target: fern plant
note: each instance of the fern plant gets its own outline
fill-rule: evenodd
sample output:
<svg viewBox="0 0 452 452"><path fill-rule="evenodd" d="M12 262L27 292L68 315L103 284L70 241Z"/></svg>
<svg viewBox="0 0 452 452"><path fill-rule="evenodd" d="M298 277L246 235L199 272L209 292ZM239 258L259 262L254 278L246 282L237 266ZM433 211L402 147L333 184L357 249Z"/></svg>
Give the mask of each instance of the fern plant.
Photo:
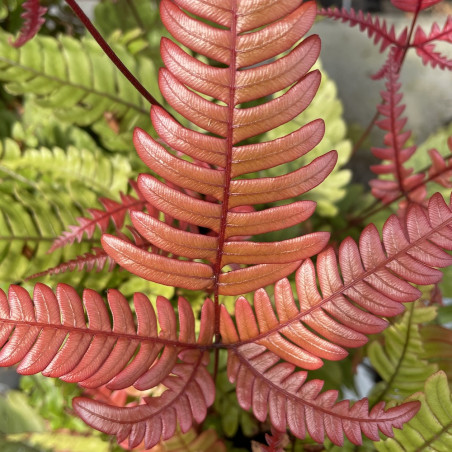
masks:
<svg viewBox="0 0 452 452"><path fill-rule="evenodd" d="M153 304L144 293L135 292L132 307L120 290L109 289L106 303L98 292L87 288L81 297L71 285L59 284L54 290L38 282L32 296L20 285L11 285L7 295L0 291L0 366L18 365L18 372L27 375L38 373L92 389L104 386L115 391L133 386L140 391L156 390L132 406L122 406L84 397L74 398L73 409L86 423L135 449L142 443L148 449L181 433L188 435L194 425L203 423L215 400L215 386L223 350L227 353L227 376L236 389L238 404L262 423L269 421L272 432L262 450L281 450L287 442L285 434L343 446L345 439L358 446L365 437L378 442L381 434L390 437L420 410L422 398L416 396L397 406L386 407L382 400L370 407L367 397L356 402L338 401L338 390L322 390L324 381L307 377L327 361L344 361L350 348L364 347L370 334L378 334L388 326L388 319L403 313L404 303L415 302L422 294L417 286L438 284L442 269L452 264L452 209L439 193L427 198L423 185L433 180L446 184L450 168L438 153L426 180L421 172L408 184L411 172L402 166L415 150L407 149L397 76L410 45L432 64L448 69L448 63L439 63L431 47L433 40L449 40L450 22L426 35L418 31L397 36L383 24L359 16L363 25L392 49L379 75L388 80L379 112L386 117L376 124L386 131L385 148L374 149L374 154L390 163L375 169L378 174L389 174L394 180L379 183L389 194L373 193L385 205L402 198L404 211L385 219L381 236L375 224L367 224L356 241L349 236L334 250L328 232L308 230L307 224L316 207L308 194L328 177L338 161L337 151L314 154L325 133L324 121L317 118L283 135L273 136L277 129L297 117L312 103L320 84L320 72L312 69L320 54L320 38L315 35L305 37L318 15L314 2L280 0L209 2L189 0L161 0L160 19L175 40L161 38L161 56L165 66L159 70L158 85L165 102L159 102L130 74L73 0L67 0L116 64L150 102L154 137L136 126L132 141L140 158L149 169L132 184L137 196L123 194L119 203L102 196L103 209L93 209L53 243L52 250L92 235L98 226L102 233L102 249L53 268L50 273L111 260L139 278L183 291L204 291L199 314L182 295L174 306L168 298L159 295ZM110 96L97 104L98 89L112 89L111 80L104 84L95 75L72 92L70 74L48 75L52 69L40 60L21 70L13 65L38 46L52 45L41 37L0 61L5 66L9 91L19 92L18 72L43 104L63 107L58 114L64 116L63 94L68 91L69 107L83 100L73 119L79 124L96 124L111 109L127 124L137 121L131 107ZM35 35L43 12L38 0L25 2L27 23L15 42L22 43ZM402 370L404 356L392 370L381 363L382 348L374 344L369 350L378 371L394 370L386 394ZM386 345L391 348L390 332L417 329L410 323L422 309L411 304L410 315L388 330ZM267 234L302 225L303 235L276 241L264 241ZM61 45L69 55L67 66L77 66L77 42L61 37ZM207 451L217 447L217 438L207 430L196 439ZM435 2L408 1L395 5L416 13ZM222 304L223 296L238 297L232 313ZM46 150L37 155L27 151L25 158L45 159ZM131 238L123 233L128 214ZM284 174L271 174L278 166L290 170ZM423 347L405 351L407 359ZM414 190L422 190L422 197L411 196ZM303 158L303 164L294 170L292 165ZM95 50L91 62L101 61ZM334 14L347 20L344 12Z"/></svg>

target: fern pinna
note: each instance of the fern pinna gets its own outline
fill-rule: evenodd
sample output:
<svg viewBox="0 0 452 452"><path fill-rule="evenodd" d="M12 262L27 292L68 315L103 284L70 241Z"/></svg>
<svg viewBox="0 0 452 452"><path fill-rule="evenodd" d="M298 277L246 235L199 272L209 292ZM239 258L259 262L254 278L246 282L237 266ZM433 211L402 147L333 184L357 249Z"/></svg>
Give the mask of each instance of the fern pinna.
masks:
<svg viewBox="0 0 452 452"><path fill-rule="evenodd" d="M298 159L314 148L324 136L323 120L315 120L289 135L267 142L259 142L260 135L293 119L310 104L320 83L320 72L310 70L320 54L320 39L314 35L299 41L309 30L317 15L315 3L286 0L236 1L161 0L161 19L176 40L201 57L197 59L166 38L161 41L161 54L166 67L159 74L159 87L169 105L194 126L184 127L160 105L151 107L151 120L160 140L152 139L143 129L134 130L134 144L141 158L154 174L140 174L137 188L150 207L147 211L129 209L133 227L148 244L137 246L120 236L102 235L103 250L121 266L144 279L184 289L203 290L209 294L202 306L199 333L195 333L195 316L188 301L180 297L176 313L167 298L157 297L156 310L143 294L135 293L134 304L137 326L127 299L116 290L108 291L107 306L97 292L86 290L81 299L72 287L62 284L54 291L38 283L32 299L22 287L11 286L8 297L1 291L0 302L0 365L19 364L18 371L24 374L41 373L92 388L104 385L113 390L134 386L141 391L161 385L162 394L144 398L140 406L120 407L85 398L74 399L74 411L92 427L127 441L132 449L144 441L147 449L174 435L177 427L188 433L194 422L202 423L215 397L214 377L208 372L209 352L215 354L214 367L218 366L219 349L228 351L227 377L236 385L238 403L262 422L269 418L274 434L269 447L279 448L286 430L297 437L343 444L345 435L353 444L361 444L363 435L378 442L380 433L389 436L415 415L421 405L415 400L385 410L383 401L370 408L368 400L337 402L338 390L322 391L322 380L307 380L309 370L320 368L325 360L343 360L347 355L346 348L364 346L368 334L381 332L389 323L384 319L403 312L403 303L415 301L421 294L412 284L423 285L438 283L442 273L434 267L450 266L452 258L445 250L452 250L452 210L439 194L432 197L425 210L418 205L409 206L403 221L392 215L384 225L382 239L374 225L369 225L361 234L359 245L351 238L343 240L337 255L328 245L329 233L317 232L278 242L251 241L246 238L294 226L310 218L316 206L311 200L292 200L320 184L333 169L338 155L332 150L297 170L279 177L255 177L254 173ZM242 295L254 291L254 304L241 296L235 303L235 320L220 302L221 295ZM295 271L296 296L286 277ZM263 287L274 283L274 304ZM93 220L104 215L103 211L92 211ZM262 100L259 106L248 106L248 102ZM106 212L117 208L104 202ZM84 233L79 228L69 241ZM207 66L205 57L216 62ZM136 202L124 197L125 204ZM163 216L177 221L162 221Z"/></svg>

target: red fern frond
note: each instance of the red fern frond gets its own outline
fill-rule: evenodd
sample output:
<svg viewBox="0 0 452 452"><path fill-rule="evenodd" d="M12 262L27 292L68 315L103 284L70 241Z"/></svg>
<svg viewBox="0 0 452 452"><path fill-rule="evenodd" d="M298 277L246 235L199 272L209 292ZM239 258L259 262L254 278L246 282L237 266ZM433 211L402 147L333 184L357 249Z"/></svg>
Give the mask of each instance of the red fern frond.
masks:
<svg viewBox="0 0 452 452"><path fill-rule="evenodd" d="M299 306L296 304L289 281L284 279L275 284L275 309L263 288L255 293L253 310L250 303L243 297L237 300L235 310L237 329L226 309L222 306L221 321L221 335L229 350L228 374L231 381L236 382L239 404L245 409L252 409L259 420L264 422L269 412L272 425L281 432L288 426L294 435L303 438L307 430L316 441L322 442L325 434L337 445L342 445L343 433L355 444L361 444L361 431L370 438L378 441L378 427L387 435L392 436L391 427L399 427L414 415L419 406L410 405L383 412L383 405L378 405L367 415L367 401L360 401L350 409L347 402L336 403L337 391L329 391L318 396L324 382L317 380L304 384L306 372L294 372L295 366L310 370L322 366L322 359L341 360L347 355L345 348L362 346L367 340L366 335L379 332L386 327L387 321L379 317L395 316L404 310L402 303L416 300L421 293L409 283L428 285L439 281L443 274L435 268L451 265L452 257L442 249L452 250L452 210L437 193L430 200L427 216L421 207L413 203L408 210L404 224L394 214L386 222L383 229L383 244L374 225L369 225L361 235L359 248L351 238L344 240L339 250L340 271L333 248L322 251L317 258L317 273L310 259L305 261L295 275ZM321 293L317 287L318 277ZM282 359L286 362L277 364Z"/></svg>
<svg viewBox="0 0 452 452"><path fill-rule="evenodd" d="M317 369L323 365L322 359L341 360L348 354L344 348L360 347L367 342L366 335L381 332L388 323L379 317L390 317L401 313L404 309L401 303L415 301L421 293L408 283L425 285L437 283L443 274L434 267L445 267L452 264L452 257L442 249L452 250L452 212L440 195L436 193L430 200L427 216L419 205L413 203L408 210L404 224L394 215L387 220L383 228L383 244L374 225L367 226L361 234L359 248L351 238L344 239L339 250L340 273L334 250L330 247L319 254L317 260L317 273L311 260L307 259L296 273L296 285L298 296L299 308L296 304L290 284L286 278L275 284L275 312L270 299L264 289L257 291L254 298L254 312L249 302L243 296L237 300L235 310L238 333L231 318L226 309L222 306L221 331L224 342L234 350L252 343L264 346L282 359L304 369ZM317 289L318 277L322 296Z"/></svg>
<svg viewBox="0 0 452 452"><path fill-rule="evenodd" d="M116 265L116 264L107 254L102 248L93 247L91 251L68 261L62 263L54 267L49 268L43 271L28 276L25 280L29 280L42 277L49 275L54 275L68 272L85 270L88 271L94 271L92 270L101 271L107 264L110 272Z"/></svg>
<svg viewBox="0 0 452 452"><path fill-rule="evenodd" d="M214 309L213 304L208 298L202 308L200 332L196 340L194 314L188 302L182 298L178 299L179 327L171 303L163 297L157 297L157 316L148 298L140 293L135 294L133 302L139 325L135 327L131 310L126 299L116 289L108 292L108 309L101 297L95 291L85 290L82 302L73 288L64 284L58 285L56 295L44 284L36 284L33 301L22 287L10 286L9 299L0 290L0 366L19 364L17 371L22 374L33 374L38 372L89 388L98 387L105 384L111 389L125 388L132 385L143 391L161 383L169 389L160 397L146 400L146 405L131 408L103 407L101 416L96 409L101 403L78 398L74 403L75 410L86 422L104 432L117 434L119 443L130 435L130 443L142 442L145 430L151 425L145 440L148 447L173 435L177 420L185 432L191 427L193 419L200 423L204 419L207 407L212 405L215 391L213 381L206 369L208 358L205 351L212 344ZM115 430L114 424L117 419L128 419ZM113 326L110 321L109 310L112 314ZM85 321L85 308L89 323Z"/></svg>
<svg viewBox="0 0 452 452"><path fill-rule="evenodd" d="M452 70L452 59L445 56L435 50L435 44L427 44L420 46L422 45L416 47L416 53L420 56L422 60L424 65L430 64L434 69L437 65L441 70L442 69Z"/></svg>
<svg viewBox="0 0 452 452"><path fill-rule="evenodd" d="M280 363L277 355L256 344L249 344L245 347L230 350L228 361L228 371L229 379L236 384L238 402L243 409L247 410L251 409L258 420L264 422L268 415L273 426L277 431L284 431L288 428L294 436L303 439L307 433L316 441L322 443L326 436L336 445L342 446L344 442L344 434L353 444L362 445L362 434L375 441L379 440L379 430L387 436L393 437L393 428L400 428L416 414L420 407L420 402L411 402L384 411L384 403L379 403L369 412L367 399L360 400L352 406L347 400L337 403L338 391L330 390L321 393L323 381L314 379L306 383L307 371L295 371L296 367L287 363Z"/></svg>
<svg viewBox="0 0 452 452"><path fill-rule="evenodd" d="M121 229L124 223L127 213L133 210L141 210L146 206L146 201L140 197L138 199L132 196L121 193L120 195L121 203L107 198L100 198L99 200L105 210L97 209L87 209L92 217L77 217L78 225L69 226L70 231L65 231L62 235L55 240L48 252L50 253L61 247L71 244L76 240L81 242L85 233L88 238L92 237L97 227L102 232L106 232L109 226L111 221L117 230Z"/></svg>
<svg viewBox="0 0 452 452"><path fill-rule="evenodd" d="M301 113L311 102L319 86L320 76L317 71L308 72L319 56L320 42L317 36L307 38L283 57L271 62L266 61L292 48L309 29L315 20L316 8L313 2L303 3L284 0L279 3L276 11L272 1L264 0L258 4L225 2L221 7L205 2L181 0L163 0L160 5L162 21L177 40L194 51L229 66L225 68L208 66L185 52L172 41L163 38L160 51L166 68L161 69L159 79L160 90L170 105L197 126L216 136L211 136L183 127L160 107L151 108L151 120L161 139L155 140L138 128L134 135L135 146L142 160L167 183L148 175L141 175L138 180L139 190L153 207L181 221L211 230L207 235L178 230L145 214L132 214L132 221L137 230L152 243L175 255L206 262L174 261L142 251L116 237L104 235L102 242L107 253L122 266L141 277L160 283L184 288L209 290L219 294L241 294L273 282L295 270L302 260L319 252L328 241L328 233L315 233L293 240L269 243L245 242L236 238L260 234L289 227L307 219L313 211L315 203L303 201L259 211L237 211L238 206L252 206L288 199L304 194L323 181L335 165L337 157L333 150L296 171L276 178L244 179L244 175L291 161L307 153L317 145L323 136L324 126L321 120L313 121L291 134L273 141L255 144L239 145L245 139L256 136L285 123ZM287 92L259 106L247 108L246 102L276 93L288 87ZM217 23L226 28L215 28L189 15L184 11ZM198 92L219 99L223 104L213 103L200 96ZM193 162L174 154L173 150L191 157ZM232 265L233 270L223 274L222 268ZM182 192L173 188L172 184L182 188ZM244 269L236 265L250 265Z"/></svg>
<svg viewBox="0 0 452 452"><path fill-rule="evenodd" d="M376 45L381 41L379 49L382 53L388 46L405 47L408 34L408 30L406 26L401 33L397 37L395 30L394 25L388 29L386 20L376 17L372 17L369 13L365 14L361 11L355 12L352 7L350 10L344 8L340 9L336 7L334 8L324 8L318 11L318 15L325 16L335 20L339 20L350 25L350 27L354 27L358 24L360 31L367 32L368 37L373 39L374 44Z"/></svg>
<svg viewBox="0 0 452 452"><path fill-rule="evenodd" d="M415 146L405 147L411 133L403 130L408 119L401 117L406 106L400 105L403 95L399 91L401 85L398 81L398 65L391 56L387 64L385 73L386 81L386 91L381 92L383 102L378 107L378 111L385 118L376 122L376 125L386 132L384 139L385 148L372 148L372 153L378 158L389 162L383 164L371 166L372 171L377 174L393 174L394 180L382 179L375 179L370 181L373 195L387 204L398 198L402 193L409 201L422 202L425 197L425 186L420 184L424 178L424 174L413 174L413 168L407 169L404 164L416 150ZM418 187L415 191L411 190L414 186Z"/></svg>
<svg viewBox="0 0 452 452"><path fill-rule="evenodd" d="M134 295L134 304L138 322L138 329L134 324L132 313L126 299L116 290L108 291L108 311L101 296L91 290L85 290L82 302L74 289L64 284L58 285L56 295L44 284L36 284L33 301L24 289L12 285L9 292L9 303L4 291L0 292L1 339L0 366L8 366L19 364L17 371L22 374L32 374L40 372L47 376L60 378L65 381L76 382L85 387L96 387L106 384L112 389L120 389L132 385L142 390L159 384L168 374L177 361L177 354L184 348L200 349L211 342L213 307L211 300L206 300L200 335L197 343L194 336L194 315L186 299L179 299L179 337L177 333L177 321L169 301L162 297L157 299L158 321L162 332L157 331L157 319L153 308L147 297L138 293ZM86 325L84 308L90 324ZM110 321L109 309L113 318L113 328Z"/></svg>
<svg viewBox="0 0 452 452"><path fill-rule="evenodd" d="M15 47L20 47L33 38L39 31L45 20L43 17L47 11L46 7L41 6L39 0L27 0L22 5L23 12L20 16L25 20L20 30L18 38L13 42L10 43Z"/></svg>
<svg viewBox="0 0 452 452"><path fill-rule="evenodd" d="M94 428L108 434L116 436L119 443L129 437L129 448L133 449L143 441L147 450L162 440L166 440L174 436L178 423L183 434L191 428L193 421L200 423L204 421L207 413L207 408L213 404L215 395L215 387L212 379L206 368L208 362L207 355L195 350L186 350L178 355L181 361L172 367L171 372L161 383L166 389L162 396L145 398L145 404L132 407L120 407L110 406L97 401L84 398L74 398L73 407L76 413L88 424Z"/></svg>
<svg viewBox="0 0 452 452"><path fill-rule="evenodd" d="M421 26L417 27L414 33L413 46L422 46L430 43L433 41L444 41L452 44L452 16L448 16L442 29L436 22L432 26L430 33L427 35Z"/></svg>

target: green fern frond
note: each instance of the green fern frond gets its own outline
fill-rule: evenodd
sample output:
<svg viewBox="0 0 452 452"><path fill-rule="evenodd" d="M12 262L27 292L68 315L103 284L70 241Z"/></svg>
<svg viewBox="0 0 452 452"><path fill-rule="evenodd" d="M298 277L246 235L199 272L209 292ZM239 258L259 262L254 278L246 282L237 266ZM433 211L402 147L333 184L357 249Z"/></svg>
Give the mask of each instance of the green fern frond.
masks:
<svg viewBox="0 0 452 452"><path fill-rule="evenodd" d="M87 214L85 209L95 206L99 196L103 196L116 198L119 191L126 189L131 169L124 156L117 156L111 159L99 151L81 151L71 147L67 152L57 148L50 150L46 149L21 151L17 143L12 140L5 140L0 147L0 282L9 283L21 281L25 277L54 266L75 256L89 251L90 247L77 245L69 251L46 254L52 243L69 225L75 223L77 217Z"/></svg>
<svg viewBox="0 0 452 452"><path fill-rule="evenodd" d="M421 335L419 329L421 323L432 321L436 316L436 307L426 307L420 304L410 304L400 321L394 324L383 332L384 343L383 345L376 340L368 346L368 356L372 365L384 380L374 388L374 396L370 399L375 403L384 400L402 399L413 393L422 389L426 379L438 370L437 366L423 359L425 352Z"/></svg>
<svg viewBox="0 0 452 452"><path fill-rule="evenodd" d="M57 39L49 37L38 36L21 48L15 48L9 45L7 33L0 31L0 80L5 81L5 88L14 95L35 94L38 105L52 110L61 121L86 126L90 125L100 136L108 148L114 150L129 150L133 128L137 126L146 127L148 123L149 104L130 84L108 59L92 39L86 38L79 41L68 36L61 36ZM132 56L123 45L115 44L115 51L128 68L143 82L154 97L160 98L156 84L150 87L150 81L156 79L156 69L151 60ZM97 67L101 67L102 71L93 71Z"/></svg>
<svg viewBox="0 0 452 452"><path fill-rule="evenodd" d="M448 384L447 378L444 372L439 371L426 380L425 385L424 393L419 392L406 399L406 401L420 401L422 405L420 410L414 418L404 426L403 430L394 430L394 438L389 438L374 445L379 452L426 451L442 451L447 452L452 450L452 403L450 390Z"/></svg>
<svg viewBox="0 0 452 452"><path fill-rule="evenodd" d="M43 147L39 149L29 149L24 152L20 150L18 144L11 140L6 141L2 151L0 146L0 171L5 169L11 172L25 176L34 181L39 181L50 186L63 183L69 188L74 185L85 187L94 193L90 194L95 199L99 196L113 197L119 192L127 189L128 180L132 175L132 170L127 159L119 154L108 156L97 149L93 150L80 149L70 146L65 150L57 147L50 149Z"/></svg>

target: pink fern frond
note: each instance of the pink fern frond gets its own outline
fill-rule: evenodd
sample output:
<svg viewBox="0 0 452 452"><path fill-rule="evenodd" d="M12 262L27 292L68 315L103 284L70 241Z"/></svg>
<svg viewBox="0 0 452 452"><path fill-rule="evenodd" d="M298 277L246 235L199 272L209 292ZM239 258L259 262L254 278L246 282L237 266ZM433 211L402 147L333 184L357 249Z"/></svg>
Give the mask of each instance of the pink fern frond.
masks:
<svg viewBox="0 0 452 452"><path fill-rule="evenodd" d="M420 295L419 290L410 284L427 285L437 283L443 275L438 269L452 264L452 258L445 250L452 250L452 209L444 201L440 194L435 194L430 200L427 211L417 204L411 204L403 221L393 214L384 224L382 240L374 224L366 227L362 233L358 245L349 236L340 245L338 258L331 247L318 254L315 267L310 259L306 259L296 273L295 280L297 296L293 295L293 288L287 279L282 279L274 285L274 305L263 288L255 292L253 307L247 299L240 297L235 304L236 327L228 311L222 306L221 319L221 336L231 350L244 349L252 343L265 347L286 362L303 369L314 370L321 367L324 359L337 361L347 357L346 348L362 347L367 341L366 335L382 332L388 322L380 317L392 317L404 311L403 303L415 301Z"/></svg>
<svg viewBox="0 0 452 452"><path fill-rule="evenodd" d="M373 155L386 163L371 166L372 171L377 174L393 175L393 179L389 180L375 179L370 181L373 195L387 204L392 202L402 194L410 201L421 203L425 198L425 187L421 184L424 174L413 174L413 169L403 166L416 150L416 146L405 146L412 133L404 130L407 120L402 115L406 106L400 104L404 95L399 92L401 85L398 81L398 71L399 65L391 55L385 68L386 88L381 94L383 102L378 107L378 111L384 117L375 123L379 128L386 132L384 139L384 148L372 148ZM414 186L418 187L415 191L411 190Z"/></svg>
<svg viewBox="0 0 452 452"><path fill-rule="evenodd" d="M15 41L10 43L15 47L20 47L33 38L39 31L45 20L43 17L47 11L46 7L41 6L39 0L27 0L22 4L23 12L20 16L25 20L19 32L19 35Z"/></svg>
<svg viewBox="0 0 452 452"><path fill-rule="evenodd" d="M346 22L352 27L359 25L359 30L367 32L368 37L373 39L374 44L378 44L381 40L380 47L380 52L383 52L388 46L405 47L408 33L408 29L406 28L397 36L393 25L389 29L385 20L377 17L375 18L368 13L366 15L361 11L356 12L352 9L348 10L344 9L332 8L324 9L318 11L318 15L326 16L335 20L340 20L345 23Z"/></svg>
<svg viewBox="0 0 452 452"><path fill-rule="evenodd" d="M236 383L239 406L246 410L252 409L256 418L264 423L268 415L271 423L277 431L285 431L287 427L295 437L304 439L308 433L316 442L323 443L326 436L336 445L340 446L344 445L344 435L355 445L362 445L362 434L375 441L379 440L379 430L387 436L393 437L393 428L400 428L416 414L420 407L420 402L412 402L384 410L384 403L377 404L370 411L367 399L357 401L352 407L347 399L337 403L338 391L332 390L321 392L324 382L320 380L306 381L307 371L296 371L296 367L288 363L279 363L279 357L255 343L242 348L230 350L228 358L228 374L230 381Z"/></svg>
<svg viewBox="0 0 452 452"><path fill-rule="evenodd" d="M435 44L425 44L427 45L417 46L416 48L416 52L421 58L424 65L430 65L434 68L438 66L441 69L446 70L452 70L452 59L445 56L435 50Z"/></svg>
<svg viewBox="0 0 452 452"><path fill-rule="evenodd" d="M87 238L91 238L97 227L102 233L106 232L111 222L113 223L116 230L121 229L124 224L126 216L131 210L143 210L147 203L143 199L121 193L120 196L121 202L114 201L108 198L100 198L99 200L105 210L92 208L87 210L92 217L77 217L78 225L69 225L69 230L64 232L53 243L48 252L50 253L61 247L71 244L75 241L81 242L85 234Z"/></svg>
<svg viewBox="0 0 452 452"><path fill-rule="evenodd" d="M29 280L41 277L75 271L91 271L95 270L99 272L107 265L110 272L115 267L115 263L105 252L102 248L94 247L91 251L68 261L62 263L54 267L49 268L43 271L28 276L25 280Z"/></svg>

